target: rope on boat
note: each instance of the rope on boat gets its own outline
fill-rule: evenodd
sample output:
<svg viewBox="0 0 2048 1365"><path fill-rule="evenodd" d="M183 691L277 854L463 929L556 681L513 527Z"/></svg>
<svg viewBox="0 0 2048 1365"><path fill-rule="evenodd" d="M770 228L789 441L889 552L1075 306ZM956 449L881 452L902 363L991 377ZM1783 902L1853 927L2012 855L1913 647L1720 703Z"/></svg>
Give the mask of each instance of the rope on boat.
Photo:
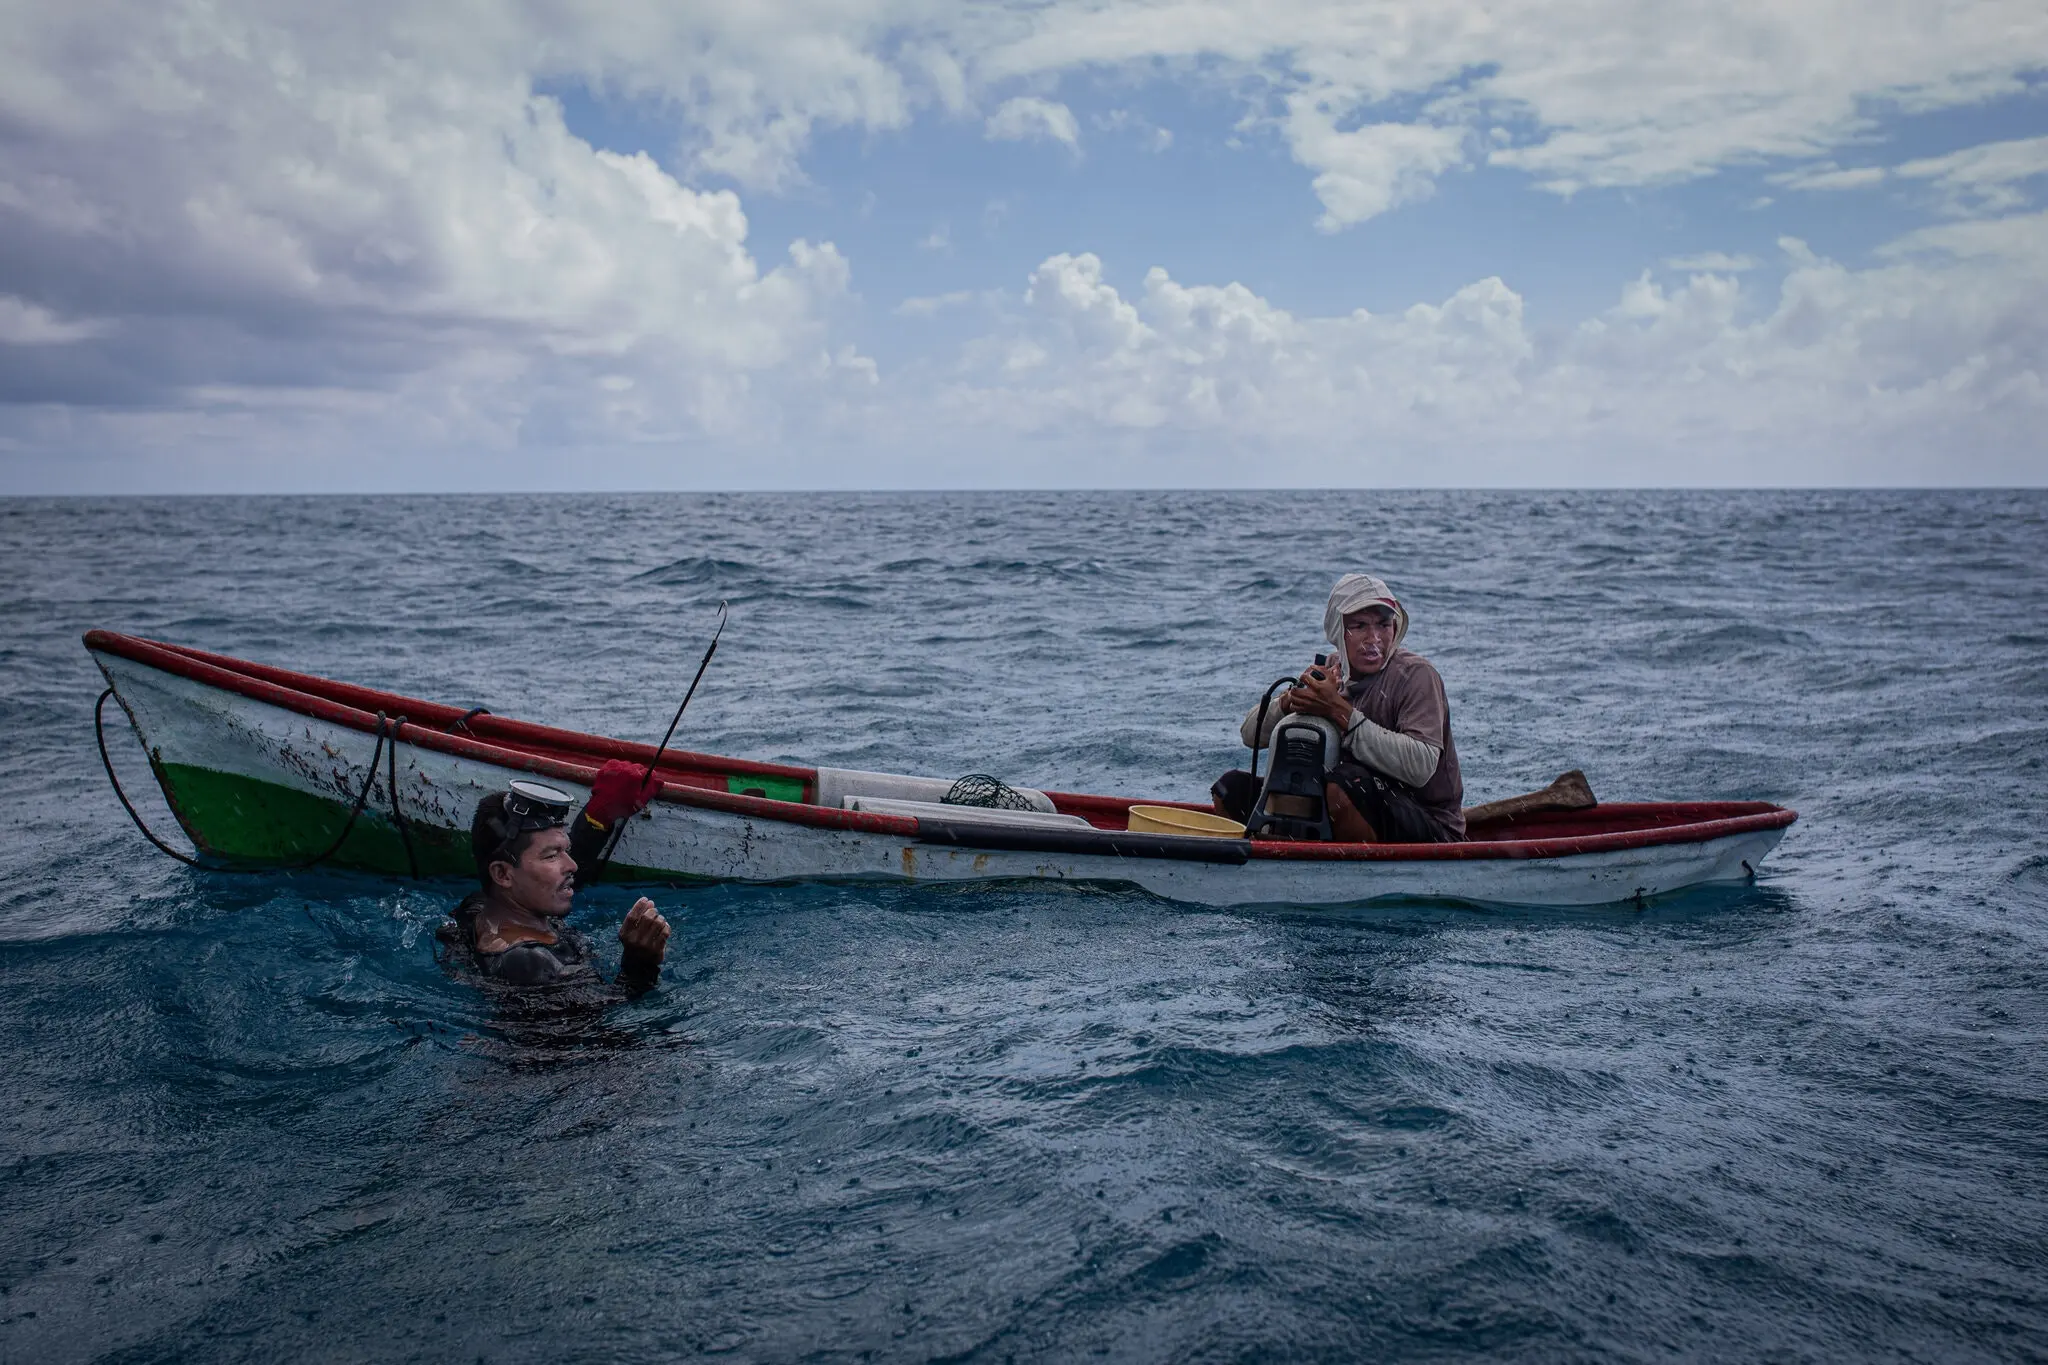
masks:
<svg viewBox="0 0 2048 1365"><path fill-rule="evenodd" d="M100 757L116 796L137 828L153 846L177 861L206 871L257 874L307 870L324 862L342 847L368 803L377 775L379 759L387 759L393 812L406 852L413 878L419 875L407 827L399 810L395 766L398 730L407 722L403 715L390 721L382 710L377 713L376 743L361 790L356 795L350 814L332 844L310 859L277 867L243 867L206 862L172 847L150 829L123 790L110 758L104 732L104 703L116 694L111 686L100 694L94 710L95 731Z"/></svg>

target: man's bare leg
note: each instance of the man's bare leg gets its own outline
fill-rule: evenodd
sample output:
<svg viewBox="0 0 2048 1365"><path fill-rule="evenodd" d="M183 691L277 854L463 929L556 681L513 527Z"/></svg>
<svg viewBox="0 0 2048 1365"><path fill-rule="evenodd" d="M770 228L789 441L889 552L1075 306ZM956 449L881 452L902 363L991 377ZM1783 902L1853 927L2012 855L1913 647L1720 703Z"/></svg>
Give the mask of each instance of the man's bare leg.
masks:
<svg viewBox="0 0 2048 1365"><path fill-rule="evenodd" d="M1380 842L1379 837L1367 818L1357 809L1341 786L1335 782L1326 784L1326 808L1330 818L1333 840L1340 842Z"/></svg>

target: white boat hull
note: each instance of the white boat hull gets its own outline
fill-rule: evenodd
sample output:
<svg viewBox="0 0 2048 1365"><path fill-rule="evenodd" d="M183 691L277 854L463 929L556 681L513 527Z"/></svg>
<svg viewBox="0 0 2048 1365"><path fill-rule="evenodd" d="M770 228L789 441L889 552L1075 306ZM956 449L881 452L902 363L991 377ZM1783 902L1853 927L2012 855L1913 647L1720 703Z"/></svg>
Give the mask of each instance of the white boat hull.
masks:
<svg viewBox="0 0 2048 1365"><path fill-rule="evenodd" d="M713 880L766 883L818 880L945 883L1015 880L1135 886L1170 900L1212 906L1354 904L1385 899L1428 899L1502 905L1571 907L1632 903L1685 888L1747 879L1784 834L1782 828L1752 830L1704 840L1542 857L1490 857L1321 861L1257 857L1238 865L1161 858L956 847L919 841L916 835L788 822L663 798L629 824L614 853L613 874L655 880ZM133 720L175 807L192 774L206 774L253 808L237 812L253 822L281 809L329 811L324 829L304 831L313 844L332 837L364 782L376 737L358 729L197 681L97 649L95 658ZM397 755L398 805L431 870L450 872L450 850L466 849L469 820L478 800L520 773L544 770L514 754L495 762L406 742L402 734ZM372 783L359 837L335 861L388 870L397 843L389 790L381 776ZM204 843L206 830L180 810L188 831Z"/></svg>

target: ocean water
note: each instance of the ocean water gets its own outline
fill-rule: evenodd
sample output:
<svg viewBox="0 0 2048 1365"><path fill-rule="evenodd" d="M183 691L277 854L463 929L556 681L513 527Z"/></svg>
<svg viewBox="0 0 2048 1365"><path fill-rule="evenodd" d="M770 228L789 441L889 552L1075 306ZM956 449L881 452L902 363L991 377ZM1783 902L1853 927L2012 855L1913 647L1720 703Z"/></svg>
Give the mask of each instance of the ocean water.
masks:
<svg viewBox="0 0 2048 1365"><path fill-rule="evenodd" d="M0 877L0 1028L9 1061L0 1121L0 1360L669 1360L2044 1359L2048 1349L2048 494L1882 493L943 494L0 501ZM1758 882L1633 908L1551 913L1410 905L1220 913L1131 893L808 886L653 891L676 930L663 988L583 1030L514 1030L432 961L432 928L463 887L324 872L252 877L192 871L146 847L97 770L83 630L106 626L557 724L653 740L689 678L720 598L732 623L679 739L715 752L1192 799L1241 758L1233 717L1315 650L1328 582L1357 567L1391 579L1446 680L1471 803L1584 769L1606 799L1766 798L1802 812ZM603 888L578 913L606 943L631 894ZM133 740L113 734L130 785L149 787Z"/></svg>

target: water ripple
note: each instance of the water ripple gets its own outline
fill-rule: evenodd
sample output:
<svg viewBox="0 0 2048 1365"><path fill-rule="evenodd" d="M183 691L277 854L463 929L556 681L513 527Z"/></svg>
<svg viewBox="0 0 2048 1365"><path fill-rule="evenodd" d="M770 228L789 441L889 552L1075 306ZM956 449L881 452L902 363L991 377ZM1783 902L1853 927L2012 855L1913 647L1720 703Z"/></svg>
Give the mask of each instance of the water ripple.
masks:
<svg viewBox="0 0 2048 1365"><path fill-rule="evenodd" d="M0 547L16 576L0 603L0 773L10 783L0 944L10 1103L0 1111L0 1359L733 1357L738 1359L2025 1358L2047 1355L2048 839L2038 816L2048 734L2044 496L2025 492L1188 494L65 500L0 501ZM104 789L86 715L99 684L76 636L104 625L562 725L655 738L725 597L733 624L683 728L692 748L1194 798L1241 757L1234 719L1264 684L1319 650L1322 597L1335 573L1363 566L1393 581L1447 682L1472 801L1523 790L1580 766L1604 798L1766 797L1804 811L1758 887L1708 890L1639 912L1486 913L1429 906L1226 914L1079 888L719 887L655 892L678 934L663 991L576 1027L509 1019L433 963L431 927L463 887L317 873L239 879L192 873L147 851ZM604 944L629 900L606 889L581 912ZM148 796L143 760L116 736L122 772Z"/></svg>

